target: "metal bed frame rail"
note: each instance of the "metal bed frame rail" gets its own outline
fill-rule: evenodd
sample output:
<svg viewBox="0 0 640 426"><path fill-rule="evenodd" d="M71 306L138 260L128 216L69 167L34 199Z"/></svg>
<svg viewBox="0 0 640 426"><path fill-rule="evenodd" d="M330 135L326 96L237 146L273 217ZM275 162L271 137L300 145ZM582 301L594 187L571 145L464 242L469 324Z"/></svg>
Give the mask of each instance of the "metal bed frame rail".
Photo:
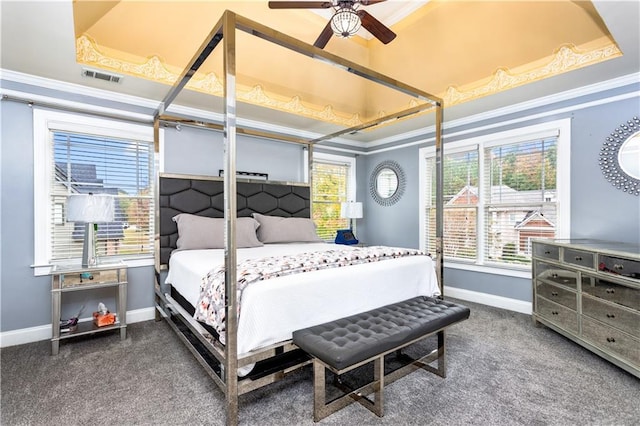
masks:
<svg viewBox="0 0 640 426"><path fill-rule="evenodd" d="M435 108L436 182L436 273L443 294L442 233L443 224L442 207L442 180L443 170L441 133L442 117L442 99L306 43L229 11L225 11L221 18L214 26L165 97L154 115L155 152L159 155L159 130L161 121L169 121L176 118L163 115L165 111L213 51L222 43L223 55L223 89L224 99L222 128L224 132L224 191L225 241L226 343L223 349L212 345L213 352L223 365L223 371L236 372L240 363L237 352L236 247L236 135L244 130L237 128L236 105L237 100L236 85L236 31L240 30L298 53L332 65L371 81L427 102L428 103L320 138L307 141L295 141L277 134L260 136L284 141L304 143L309 147L309 186L311 181L314 144L398 118ZM226 421L229 425L238 423L238 396L240 392L237 374L223 374L219 383L226 396ZM182 123L198 125L202 122L180 119ZM156 261L157 277L159 277L160 262ZM158 215L156 211L156 225L158 225ZM165 299L167 305L174 305ZM158 244L156 239L156 254Z"/></svg>

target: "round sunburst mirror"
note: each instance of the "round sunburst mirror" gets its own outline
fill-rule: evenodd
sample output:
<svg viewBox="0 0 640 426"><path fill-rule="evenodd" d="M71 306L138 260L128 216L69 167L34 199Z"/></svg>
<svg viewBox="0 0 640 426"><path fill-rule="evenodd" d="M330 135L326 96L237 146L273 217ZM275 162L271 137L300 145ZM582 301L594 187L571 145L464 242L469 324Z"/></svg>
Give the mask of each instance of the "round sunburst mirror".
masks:
<svg viewBox="0 0 640 426"><path fill-rule="evenodd" d="M611 133L606 139L601 149L599 164L603 174L610 183L617 188L625 192L638 196L640 195L640 119L633 117L634 118L622 124Z"/></svg>
<svg viewBox="0 0 640 426"><path fill-rule="evenodd" d="M369 188L372 197L379 205L388 206L395 204L403 195L406 183L404 172L398 163L389 160L382 162L375 167L371 175Z"/></svg>

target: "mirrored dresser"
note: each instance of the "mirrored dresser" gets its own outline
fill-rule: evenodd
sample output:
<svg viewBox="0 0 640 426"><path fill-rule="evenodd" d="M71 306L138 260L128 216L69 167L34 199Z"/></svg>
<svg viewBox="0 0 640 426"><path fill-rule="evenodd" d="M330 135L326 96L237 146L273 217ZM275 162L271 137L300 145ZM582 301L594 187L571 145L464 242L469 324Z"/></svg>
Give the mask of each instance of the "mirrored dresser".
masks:
<svg viewBox="0 0 640 426"><path fill-rule="evenodd" d="M634 375L640 378L640 247L628 244L597 240L580 239L562 240L540 240L532 241L533 263L532 267L533 299L533 318L536 323L540 323L560 333Z"/></svg>

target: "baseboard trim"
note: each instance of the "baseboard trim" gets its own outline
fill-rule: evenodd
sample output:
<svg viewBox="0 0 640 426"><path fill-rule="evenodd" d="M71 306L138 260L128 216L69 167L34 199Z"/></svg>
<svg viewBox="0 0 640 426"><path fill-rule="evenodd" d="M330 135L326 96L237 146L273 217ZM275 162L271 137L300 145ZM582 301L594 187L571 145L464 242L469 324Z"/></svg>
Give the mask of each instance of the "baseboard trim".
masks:
<svg viewBox="0 0 640 426"><path fill-rule="evenodd" d="M51 339L51 324L9 331L0 333L0 348L2 348ZM155 308L151 307L131 311L127 311L127 323L129 324L155 319ZM87 318L80 321L88 321L92 318Z"/></svg>
<svg viewBox="0 0 640 426"><path fill-rule="evenodd" d="M454 298L500 308L530 315L532 314L532 304L533 303L510 298L458 288L446 286L444 291L445 295Z"/></svg>

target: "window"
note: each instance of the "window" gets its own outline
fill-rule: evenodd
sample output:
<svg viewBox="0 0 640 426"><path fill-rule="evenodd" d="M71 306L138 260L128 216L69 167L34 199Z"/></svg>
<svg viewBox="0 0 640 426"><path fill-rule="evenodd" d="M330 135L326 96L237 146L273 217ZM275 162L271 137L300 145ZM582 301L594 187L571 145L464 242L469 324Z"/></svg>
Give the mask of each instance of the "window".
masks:
<svg viewBox="0 0 640 426"><path fill-rule="evenodd" d="M443 186L444 208L443 212L444 222L444 238L443 252L445 256L451 258L472 260L476 258L477 252L477 226L478 192L477 188L478 176L478 151L462 151L454 153L445 153L444 160L445 177ZM427 200L428 202L426 211L428 224L426 237L428 241L427 249L428 253L435 253L436 188L435 169L435 156L426 159L430 186Z"/></svg>
<svg viewBox="0 0 640 426"><path fill-rule="evenodd" d="M334 241L337 229L350 229L349 219L341 218L340 213L341 202L355 201L355 158L319 153L314 153L313 170L312 212L318 235L325 241Z"/></svg>
<svg viewBox="0 0 640 426"><path fill-rule="evenodd" d="M531 239L568 237L569 198L568 185L561 186L561 182L569 182L569 158L570 124L568 119L452 143L445 146L443 160L443 255L449 266L456 267L475 266L522 269L531 267ZM422 235L421 248L435 254L435 148L421 149L421 211Z"/></svg>
<svg viewBox="0 0 640 426"><path fill-rule="evenodd" d="M151 127L66 113L35 109L34 114L35 168L35 206L36 246L35 261L37 267L81 258L84 235L84 225L66 221L66 208L69 194L108 194L114 197L114 222L98 224L97 241L97 251L99 257L111 256L128 259L144 257L150 258L153 254L154 218L154 162L153 135ZM37 268L36 274L45 273Z"/></svg>

